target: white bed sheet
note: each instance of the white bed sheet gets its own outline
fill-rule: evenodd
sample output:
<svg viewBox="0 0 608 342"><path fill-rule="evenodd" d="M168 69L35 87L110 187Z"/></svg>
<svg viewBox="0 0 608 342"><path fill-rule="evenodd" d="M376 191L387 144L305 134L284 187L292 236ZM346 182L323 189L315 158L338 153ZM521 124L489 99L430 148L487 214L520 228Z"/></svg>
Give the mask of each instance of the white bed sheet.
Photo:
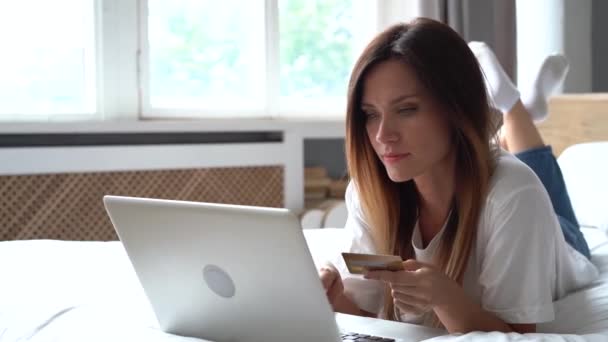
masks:
<svg viewBox="0 0 608 342"><path fill-rule="evenodd" d="M201 340L166 334L160 331L150 306L121 245L117 242L72 242L40 240L0 242L0 341L185 341L197 341ZM587 289L572 294L556 303L556 321L538 327L543 331L552 334L527 334L475 333L458 336L449 335L436 338L431 341L522 341L529 340L560 341L608 341L608 240L602 231L585 228L585 234L592 248L594 262L600 269L602 275L600 280ZM342 229L306 230L310 249L317 264L336 253L336 241L344 234Z"/></svg>

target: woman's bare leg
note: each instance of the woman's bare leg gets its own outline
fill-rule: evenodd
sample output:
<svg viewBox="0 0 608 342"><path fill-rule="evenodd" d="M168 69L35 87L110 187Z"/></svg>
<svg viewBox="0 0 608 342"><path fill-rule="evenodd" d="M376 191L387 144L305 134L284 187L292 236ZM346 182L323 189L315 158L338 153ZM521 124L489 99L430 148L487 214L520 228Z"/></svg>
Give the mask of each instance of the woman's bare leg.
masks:
<svg viewBox="0 0 608 342"><path fill-rule="evenodd" d="M474 44L470 46L478 58L480 65L491 77L486 77L486 85L492 96L497 107L503 114L502 120L503 124L500 134L500 141L503 148L509 151L533 170L543 184L548 193L566 241L574 248L590 259L590 251L581 231L571 204L561 171L550 147L545 145L535 125L533 120L542 120L547 116L546 107L547 99L555 89L560 86L568 70L566 59L559 55L549 56L542 65L531 90L523 94L524 102L519 99L519 93L505 73L490 49L483 44Z"/></svg>
<svg viewBox="0 0 608 342"><path fill-rule="evenodd" d="M503 148L514 154L535 148L545 146L542 138L533 120L531 115L525 107L522 102L518 100L514 106L507 112L503 115L503 124L500 139Z"/></svg>
<svg viewBox="0 0 608 342"><path fill-rule="evenodd" d="M499 140L503 148L514 154L545 145L533 121L540 121L547 117L547 99L563 82L568 71L568 61L563 55L550 55L545 58L531 87L521 94L524 102L520 99L520 93L503 69L490 47L482 42L470 42L469 46L475 55L485 75L486 87L498 112L503 114L503 125L499 134Z"/></svg>

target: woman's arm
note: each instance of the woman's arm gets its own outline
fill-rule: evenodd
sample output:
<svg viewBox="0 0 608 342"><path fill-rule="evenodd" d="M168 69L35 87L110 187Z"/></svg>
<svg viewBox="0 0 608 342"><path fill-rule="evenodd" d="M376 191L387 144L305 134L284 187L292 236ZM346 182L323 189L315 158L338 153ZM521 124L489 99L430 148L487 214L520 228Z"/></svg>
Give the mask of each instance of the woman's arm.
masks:
<svg viewBox="0 0 608 342"><path fill-rule="evenodd" d="M392 272L388 271L375 271L366 273L365 278L381 280L388 283L391 287L394 304L401 312L408 312L419 314L433 310L449 333L467 333L473 331L486 331L517 332L522 333L535 331L536 324L516 324L510 325L490 312L486 311L477 303L468 297L464 290L459 284L431 265L425 264L411 259L403 262L405 271Z"/></svg>
<svg viewBox="0 0 608 342"><path fill-rule="evenodd" d="M465 333L473 331L494 331L507 332L530 333L536 331L536 324L508 324L490 312L483 310L479 304L471 300L463 291L462 295L452 297L451 300L434 308L436 315L450 333Z"/></svg>

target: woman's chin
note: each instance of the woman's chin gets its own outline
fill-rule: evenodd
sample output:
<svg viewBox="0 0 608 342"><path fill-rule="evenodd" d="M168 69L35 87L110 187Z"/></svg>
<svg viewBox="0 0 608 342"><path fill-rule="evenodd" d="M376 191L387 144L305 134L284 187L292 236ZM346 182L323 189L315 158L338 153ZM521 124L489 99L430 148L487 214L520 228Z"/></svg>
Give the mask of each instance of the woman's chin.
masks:
<svg viewBox="0 0 608 342"><path fill-rule="evenodd" d="M393 172L388 172L389 179L394 182L397 183L405 182L411 180L413 177L411 175L403 173Z"/></svg>

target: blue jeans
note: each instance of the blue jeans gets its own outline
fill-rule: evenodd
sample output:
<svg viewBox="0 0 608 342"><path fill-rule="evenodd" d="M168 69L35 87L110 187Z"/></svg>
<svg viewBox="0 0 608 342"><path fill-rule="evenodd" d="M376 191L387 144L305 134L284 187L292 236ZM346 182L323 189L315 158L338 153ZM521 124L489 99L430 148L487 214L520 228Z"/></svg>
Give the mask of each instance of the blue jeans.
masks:
<svg viewBox="0 0 608 342"><path fill-rule="evenodd" d="M550 146L544 146L515 154L515 156L530 167L536 174L543 184L548 193L559 222L566 241L571 246L589 259L590 259L590 252L586 241L580 230L579 224L574 213L568 193L566 188L561 170L553 154Z"/></svg>

